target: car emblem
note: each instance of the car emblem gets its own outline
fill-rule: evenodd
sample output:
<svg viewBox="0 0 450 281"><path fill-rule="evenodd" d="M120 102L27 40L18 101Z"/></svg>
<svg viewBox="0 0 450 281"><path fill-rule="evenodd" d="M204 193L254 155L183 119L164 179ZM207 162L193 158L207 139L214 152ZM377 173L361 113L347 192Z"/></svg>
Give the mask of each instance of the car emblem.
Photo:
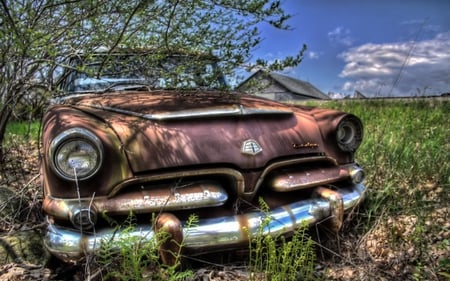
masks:
<svg viewBox="0 0 450 281"><path fill-rule="evenodd" d="M244 141L241 148L241 153L244 154L251 155L255 155L263 151L261 147L255 140L251 139L248 140Z"/></svg>

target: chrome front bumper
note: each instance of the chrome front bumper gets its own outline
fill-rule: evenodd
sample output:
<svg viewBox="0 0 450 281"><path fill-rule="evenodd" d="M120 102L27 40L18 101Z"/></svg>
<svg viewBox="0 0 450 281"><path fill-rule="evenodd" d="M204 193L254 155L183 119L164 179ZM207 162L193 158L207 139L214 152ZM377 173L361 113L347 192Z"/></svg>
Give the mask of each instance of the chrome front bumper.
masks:
<svg viewBox="0 0 450 281"><path fill-rule="evenodd" d="M184 249L199 252L205 252L234 247L247 242L249 237L259 234L279 235L293 231L297 227L303 224L313 225L325 219L329 218L337 231L341 226L344 212L349 210L358 204L364 197L366 187L362 184L356 184L345 188L339 189L335 191L327 188L320 187L316 189L317 197L300 201L273 209L269 212L255 212L239 215L200 220L196 225L187 227L185 223L182 230ZM70 228L65 228L49 223L44 242L49 251L58 258L65 261L75 261L80 259L85 255L95 253L101 246L104 241L113 241L129 237L141 237L145 241L151 241L154 236L154 229L149 225L137 225L133 231L122 231L112 228L87 234ZM264 220L267 216L271 217L267 224L262 225Z"/></svg>

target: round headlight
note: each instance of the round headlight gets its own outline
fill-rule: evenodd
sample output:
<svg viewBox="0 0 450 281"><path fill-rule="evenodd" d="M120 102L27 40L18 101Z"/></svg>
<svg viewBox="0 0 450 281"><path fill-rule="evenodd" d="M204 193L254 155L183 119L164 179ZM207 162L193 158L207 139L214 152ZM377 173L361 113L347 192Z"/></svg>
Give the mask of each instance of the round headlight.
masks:
<svg viewBox="0 0 450 281"><path fill-rule="evenodd" d="M74 128L66 131L57 136L52 142L50 151L51 161L51 165L54 171L61 177L68 180L82 180L87 179L94 175L100 168L103 157L103 151L101 143L98 137L88 130L80 128Z"/></svg>
<svg viewBox="0 0 450 281"><path fill-rule="evenodd" d="M338 145L343 151L347 151L354 152L360 145L362 141L363 135L363 127L361 121L355 116L350 115L343 118L339 123L337 127L336 133L336 137Z"/></svg>

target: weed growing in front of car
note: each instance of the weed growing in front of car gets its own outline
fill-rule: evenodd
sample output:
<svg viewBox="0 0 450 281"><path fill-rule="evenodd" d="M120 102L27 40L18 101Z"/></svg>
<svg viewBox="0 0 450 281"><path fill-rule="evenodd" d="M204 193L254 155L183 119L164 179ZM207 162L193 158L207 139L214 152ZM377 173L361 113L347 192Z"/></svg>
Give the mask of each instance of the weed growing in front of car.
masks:
<svg viewBox="0 0 450 281"><path fill-rule="evenodd" d="M162 263L159 249L166 241L172 241L171 235L167 232L163 230L155 232L149 232L147 236L139 235L132 235L136 230L136 226L134 222L134 216L130 215L127 220L120 229L121 236L107 241L103 241L100 249L96 255L96 263L102 271L100 280L185 280L194 274L190 271L180 271L182 254L181 253L185 241L182 241L178 251L173 254L175 258L175 264L169 265ZM192 215L187 222L187 227L194 225L198 219ZM152 224L153 226L156 218L152 218Z"/></svg>
<svg viewBox="0 0 450 281"><path fill-rule="evenodd" d="M293 233L292 237L288 238L281 236L274 236L267 234L266 230L272 219L268 214L270 209L264 201L260 199L260 205L263 211L267 214L264 218L256 236L253 237L247 232L249 236L249 262L250 280L315 280L314 274L315 250L313 240L307 234L308 224L300 225Z"/></svg>

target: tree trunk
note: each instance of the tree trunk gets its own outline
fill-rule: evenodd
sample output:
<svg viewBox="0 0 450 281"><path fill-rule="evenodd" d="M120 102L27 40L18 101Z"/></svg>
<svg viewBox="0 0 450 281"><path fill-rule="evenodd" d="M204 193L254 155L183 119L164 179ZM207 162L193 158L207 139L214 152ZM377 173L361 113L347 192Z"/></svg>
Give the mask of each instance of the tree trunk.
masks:
<svg viewBox="0 0 450 281"><path fill-rule="evenodd" d="M6 127L11 116L12 112L12 107L8 104L3 104L1 109L0 112L0 158L0 164L4 163L4 140L6 131Z"/></svg>

